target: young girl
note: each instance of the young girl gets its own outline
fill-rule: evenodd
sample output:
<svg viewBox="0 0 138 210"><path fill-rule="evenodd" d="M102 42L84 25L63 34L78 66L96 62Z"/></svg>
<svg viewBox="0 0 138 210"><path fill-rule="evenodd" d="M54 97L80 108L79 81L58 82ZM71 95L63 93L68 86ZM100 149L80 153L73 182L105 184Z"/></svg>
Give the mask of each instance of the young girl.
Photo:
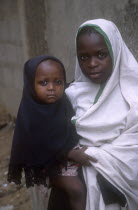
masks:
<svg viewBox="0 0 138 210"><path fill-rule="evenodd" d="M75 163L67 162L67 170L65 166L66 164L65 158L68 152L78 144L78 138L75 129L70 120L73 115L72 108L64 93L64 88L66 84L66 78L64 66L57 58L51 56L43 55L31 59L25 63L24 70L24 84L22 100L19 108L13 140L10 163L9 165L8 180L9 182L13 181L17 184L21 184L22 169L25 173L26 186L29 187L36 185L42 185L49 188L49 178L52 185L63 190L68 197L70 205L70 209L77 210L85 210L85 188L77 175L77 171L78 167Z"/></svg>
<svg viewBox="0 0 138 210"><path fill-rule="evenodd" d="M84 154L87 154L97 159L97 162L91 162L91 167L82 167L87 188L87 199L86 210L121 210L122 208L128 210L138 210L138 65L135 59L125 44L117 28L112 22L102 19L88 21L82 24L79 29L77 35L76 40L77 60L75 72L75 80L66 91L76 113L72 119L76 125L77 133L81 136L80 145L88 147ZM72 150L72 159L77 161L79 150Z"/></svg>

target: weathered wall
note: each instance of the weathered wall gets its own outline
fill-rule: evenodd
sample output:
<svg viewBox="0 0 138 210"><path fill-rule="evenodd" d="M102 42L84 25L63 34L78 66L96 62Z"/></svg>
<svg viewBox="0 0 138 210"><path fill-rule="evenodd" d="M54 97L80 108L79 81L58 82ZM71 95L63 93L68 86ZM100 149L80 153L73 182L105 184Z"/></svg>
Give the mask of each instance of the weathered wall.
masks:
<svg viewBox="0 0 138 210"><path fill-rule="evenodd" d="M11 114L16 115L19 104L21 98L23 82L23 66L25 61L29 58L36 55L42 54L47 52L46 37L46 21L45 4L44 0L10 0L1 0L0 13L0 74L0 104L4 105Z"/></svg>
<svg viewBox="0 0 138 210"><path fill-rule="evenodd" d="M131 50L138 59L137 36L138 38L138 0L103 0L105 1L97 0L70 0L72 1L64 0L53 1L49 0L45 0L47 3L47 17L48 47L49 53L53 54L57 56L64 62L68 75L68 79L72 81L74 73L75 55L75 35L78 28L80 24L89 19L102 18L108 19L116 23L121 32L123 37Z"/></svg>
<svg viewBox="0 0 138 210"><path fill-rule="evenodd" d="M16 107L18 106L21 95L22 85L22 66L25 59L25 51L26 51L24 43L25 39L23 31L24 29L23 21L22 16L23 18L22 10L19 10L18 6L18 2L17 0L11 1L13 0L1 0L0 13L0 67L0 103L4 105L5 105L9 112L13 113L13 115L16 111Z"/></svg>
<svg viewBox="0 0 138 210"><path fill-rule="evenodd" d="M138 34L138 0L103 0L105 1L97 0L55 0L1 0L0 11L0 103L6 106L6 107L12 114L16 114L21 96L23 82L22 73L24 61L30 57L41 54L46 53L52 54L60 58L64 62L67 72L67 77L70 82L73 78L74 74L75 54L75 36L78 26L83 22L89 19L100 18L105 18L111 20L116 23L122 33L123 37L136 58L138 58L137 40Z"/></svg>
<svg viewBox="0 0 138 210"><path fill-rule="evenodd" d="M33 57L34 56L43 54L47 52L46 32L46 17L45 4L45 0L24 0L25 19L26 29L27 42L28 46L28 51L29 57Z"/></svg>

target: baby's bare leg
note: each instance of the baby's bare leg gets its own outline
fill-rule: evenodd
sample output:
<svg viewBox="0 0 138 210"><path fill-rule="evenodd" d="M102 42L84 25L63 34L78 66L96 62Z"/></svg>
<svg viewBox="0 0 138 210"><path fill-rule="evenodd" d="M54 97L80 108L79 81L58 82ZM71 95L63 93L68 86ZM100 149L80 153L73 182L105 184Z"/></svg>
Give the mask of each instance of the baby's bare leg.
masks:
<svg viewBox="0 0 138 210"><path fill-rule="evenodd" d="M86 194L86 190L85 186L78 176L58 176L52 180L52 185L55 187L60 189L65 192L69 201L71 210L85 210Z"/></svg>

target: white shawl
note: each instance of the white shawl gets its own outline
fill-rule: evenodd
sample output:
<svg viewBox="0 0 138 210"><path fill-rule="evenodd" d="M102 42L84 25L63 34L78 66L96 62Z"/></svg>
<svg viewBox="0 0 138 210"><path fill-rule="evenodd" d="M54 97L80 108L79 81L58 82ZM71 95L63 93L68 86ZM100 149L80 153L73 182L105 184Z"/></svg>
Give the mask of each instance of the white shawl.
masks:
<svg viewBox="0 0 138 210"><path fill-rule="evenodd" d="M96 158L99 162L95 163L91 162L92 166L90 167L84 167L84 176L87 187L87 201L86 210L110 210L121 209L119 205L113 205L105 206L96 178L97 170L110 182L124 194L127 200L127 207L124 209L131 210L138 210L138 64L124 42L115 24L109 21L101 19L96 20L88 21L82 24L83 25L93 24L98 26L105 32L109 39L113 50L114 65L112 74L97 102L98 103L93 104L96 95L100 87L100 85L93 83L83 75L79 66L77 58L76 60L75 81L66 89L66 93L70 100L75 110L76 114L73 118L76 122L76 127L78 134L82 137L79 144L88 146L86 153L91 156Z"/></svg>

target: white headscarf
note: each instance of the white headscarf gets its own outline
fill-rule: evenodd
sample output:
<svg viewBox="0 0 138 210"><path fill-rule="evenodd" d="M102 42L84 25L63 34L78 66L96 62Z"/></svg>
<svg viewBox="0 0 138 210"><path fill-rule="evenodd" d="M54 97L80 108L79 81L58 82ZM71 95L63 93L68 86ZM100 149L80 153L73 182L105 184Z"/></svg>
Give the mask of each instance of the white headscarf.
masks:
<svg viewBox="0 0 138 210"><path fill-rule="evenodd" d="M99 205L99 209L95 200L88 198L93 191L90 187L92 182L95 180L95 189L97 187L95 176L96 171L99 171L103 176L120 190L126 197L128 204L128 210L138 210L138 64L124 42L119 31L113 22L102 19L98 19L96 20L91 20L84 23L79 27L82 27L88 25L97 25L107 36L111 45L113 53L113 61L114 61L112 74L105 86L97 102L94 103L96 95L101 87L99 84L95 84L85 77L80 68L78 63L78 59L76 59L75 82L70 85L68 89L66 89L66 93L72 104L76 113L73 119L76 123L76 127L78 134L82 137L79 144L88 146L86 153L97 159L97 163L92 163L93 166L89 168L85 166L84 171L85 180L88 187L87 207L85 208L88 210L102 210L107 208L100 204Z"/></svg>

